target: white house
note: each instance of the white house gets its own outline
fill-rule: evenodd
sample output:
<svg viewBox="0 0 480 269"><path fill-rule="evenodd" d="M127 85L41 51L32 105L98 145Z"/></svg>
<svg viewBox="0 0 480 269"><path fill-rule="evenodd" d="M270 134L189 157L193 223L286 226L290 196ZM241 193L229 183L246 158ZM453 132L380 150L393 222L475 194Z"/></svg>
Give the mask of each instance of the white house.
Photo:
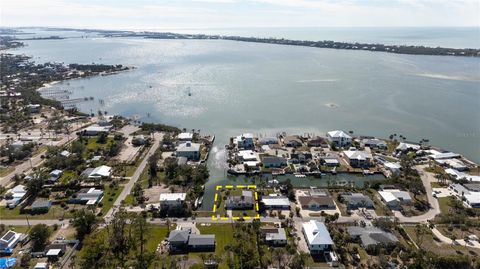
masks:
<svg viewBox="0 0 480 269"><path fill-rule="evenodd" d="M97 167L90 171L89 172L87 177L90 178L94 179L101 178L106 178L110 177L112 169L112 168L108 166L103 165L98 167Z"/></svg>
<svg viewBox="0 0 480 269"><path fill-rule="evenodd" d="M409 143L404 142L400 142L398 146L396 147L395 151L400 152L405 152L410 150L415 151L419 150L421 148L420 145Z"/></svg>
<svg viewBox="0 0 480 269"><path fill-rule="evenodd" d="M13 249L25 236L21 233L19 233L9 230L0 238L0 253L11 253Z"/></svg>
<svg viewBox="0 0 480 269"><path fill-rule="evenodd" d="M261 200L264 205L266 209L275 209L286 210L290 209L290 202L288 198L284 196L262 196Z"/></svg>
<svg viewBox="0 0 480 269"><path fill-rule="evenodd" d="M183 141L184 142L188 141L192 141L193 137L193 133L185 132L179 133L177 137L179 141Z"/></svg>
<svg viewBox="0 0 480 269"><path fill-rule="evenodd" d="M12 208L16 207L19 204L26 194L27 191L25 186L23 185L17 185L8 192L12 195L12 198L7 200L6 199L6 203L7 207Z"/></svg>
<svg viewBox="0 0 480 269"><path fill-rule="evenodd" d="M315 220L311 220L308 222L304 222L302 225L302 230L307 244L311 254L320 254L324 252L332 249L334 245L333 241L324 223Z"/></svg>
<svg viewBox="0 0 480 269"><path fill-rule="evenodd" d="M372 155L369 153L365 151L353 150L349 150L347 151L343 151L343 153L349 163L351 167L369 167L372 159Z"/></svg>
<svg viewBox="0 0 480 269"><path fill-rule="evenodd" d="M329 141L337 146L343 147L351 144L352 140L352 137L343 131L339 130L335 130L333 131L329 131L327 134L327 138Z"/></svg>
<svg viewBox="0 0 480 269"><path fill-rule="evenodd" d="M100 126L96 125L98 126L91 126L87 127L80 132L82 135L91 136L95 136L101 133L107 133L110 131L110 127L106 126Z"/></svg>
<svg viewBox="0 0 480 269"><path fill-rule="evenodd" d="M196 143L188 142L186 142L181 144L177 147L176 154L177 157L184 157L188 159L189 160L198 160L200 157L200 144Z"/></svg>
<svg viewBox="0 0 480 269"><path fill-rule="evenodd" d="M256 153L254 151L250 150L242 150L237 153L237 155L238 159L243 162L250 161L258 161L258 157Z"/></svg>
<svg viewBox="0 0 480 269"><path fill-rule="evenodd" d="M389 170L394 174L396 174L400 173L401 167L401 165L397 162L387 162L383 163L384 167Z"/></svg>
<svg viewBox="0 0 480 269"><path fill-rule="evenodd" d="M65 150L63 151L59 154L63 157L67 158L72 154L67 150Z"/></svg>
<svg viewBox="0 0 480 269"><path fill-rule="evenodd" d="M382 199L388 207L395 209L399 208L400 205L405 204L411 204L412 200L409 193L405 191L401 191L396 189L387 189L389 190L384 190L378 192Z"/></svg>
<svg viewBox="0 0 480 269"><path fill-rule="evenodd" d="M49 175L50 175L50 179L49 180L53 182L57 181L62 175L63 173L63 171L61 170L56 169L56 170L51 171Z"/></svg>
<svg viewBox="0 0 480 269"><path fill-rule="evenodd" d="M254 147L254 139L253 134L249 133L245 133L234 138L234 139L233 143L240 149L253 149Z"/></svg>
<svg viewBox="0 0 480 269"><path fill-rule="evenodd" d="M185 201L186 197L186 193L161 193L160 196L160 205L162 208L177 207L181 207Z"/></svg>

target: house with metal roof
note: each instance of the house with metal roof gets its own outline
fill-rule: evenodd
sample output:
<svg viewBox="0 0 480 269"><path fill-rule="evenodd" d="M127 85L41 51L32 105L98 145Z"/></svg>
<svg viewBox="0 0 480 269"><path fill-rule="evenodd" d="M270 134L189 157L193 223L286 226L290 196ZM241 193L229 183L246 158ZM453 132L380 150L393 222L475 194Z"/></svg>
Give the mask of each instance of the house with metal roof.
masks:
<svg viewBox="0 0 480 269"><path fill-rule="evenodd" d="M22 200L25 196L27 192L26 187L23 185L18 185L8 191L9 194L11 194L11 199L6 199L6 203L7 207L11 208L15 208Z"/></svg>
<svg viewBox="0 0 480 269"><path fill-rule="evenodd" d="M192 141L193 137L193 133L187 132L181 132L183 133L179 133L177 137L179 141L183 141L184 142L188 141Z"/></svg>
<svg viewBox="0 0 480 269"><path fill-rule="evenodd" d="M190 234L189 238L188 239L188 249L191 251L211 251L215 249L215 235L213 234L208 234L204 235L198 234Z"/></svg>
<svg viewBox="0 0 480 269"><path fill-rule="evenodd" d="M265 235L265 241L268 245L277 246L283 246L287 244L287 238L286 233L284 228L276 228L274 229L267 229L263 230L263 231Z"/></svg>
<svg viewBox="0 0 480 269"><path fill-rule="evenodd" d="M176 156L179 157L185 157L189 160L198 160L200 157L200 144L198 143L187 142L179 144L176 150Z"/></svg>
<svg viewBox="0 0 480 269"><path fill-rule="evenodd" d="M396 245L398 241L397 237L391 233L375 227L370 227L352 226L347 228L347 232L348 232L351 238L359 240L364 248L368 249L377 246L387 247Z"/></svg>
<svg viewBox="0 0 480 269"><path fill-rule="evenodd" d="M112 170L112 168L108 166L104 165L94 168L88 168L84 170L81 174L81 177L85 177L91 179L109 178L111 174Z"/></svg>
<svg viewBox="0 0 480 269"><path fill-rule="evenodd" d="M378 192L381 198L381 200L383 200L387 206L393 209L398 209L401 205L406 204L410 204L412 203L412 199L409 193L405 191L401 191L397 189L389 189L381 191Z"/></svg>
<svg viewBox="0 0 480 269"><path fill-rule="evenodd" d="M352 142L352 137L343 131L341 130L333 130L335 131L331 131L327 132L327 138L329 141L337 146L343 147L346 146L350 145Z"/></svg>
<svg viewBox="0 0 480 269"><path fill-rule="evenodd" d="M351 167L357 168L358 167L362 168L365 167L369 167L371 164L372 156L369 152L357 150L349 150L347 151L343 151L343 154Z"/></svg>
<svg viewBox="0 0 480 269"><path fill-rule="evenodd" d="M324 223L316 220L311 220L308 222L304 222L302 225L302 231L311 254L320 254L324 252L332 249L334 245L333 241Z"/></svg>
<svg viewBox="0 0 480 269"><path fill-rule="evenodd" d="M178 207L182 207L185 202L186 197L186 193L161 193L159 199L160 203L160 207L165 208Z"/></svg>
<svg viewBox="0 0 480 269"><path fill-rule="evenodd" d="M26 236L25 234L15 232L11 230L8 230L0 239L0 254L11 254L16 245L23 240Z"/></svg>
<svg viewBox="0 0 480 269"><path fill-rule="evenodd" d="M47 199L38 198L31 204L30 208L30 212L33 213L44 213L48 212L52 204L52 202L51 201Z"/></svg>
<svg viewBox="0 0 480 269"><path fill-rule="evenodd" d="M289 210L290 208L290 202L288 198L284 196L262 196L261 199L262 204L264 205L265 209L272 209L285 210Z"/></svg>
<svg viewBox="0 0 480 269"><path fill-rule="evenodd" d="M214 251L216 243L215 240L215 235L211 234L202 235L194 233L191 228L177 227L177 230L171 231L167 239L169 246L170 251L174 252L183 251Z"/></svg>
<svg viewBox="0 0 480 269"><path fill-rule="evenodd" d="M91 205L95 205L99 203L103 199L104 195L104 191L100 189L90 188L84 188L79 191L70 199L70 203L82 204Z"/></svg>
<svg viewBox="0 0 480 269"><path fill-rule="evenodd" d="M341 194L341 198L345 201L347 208L351 210L361 208L374 209L374 204L372 200L367 196L361 193L344 193L346 194Z"/></svg>

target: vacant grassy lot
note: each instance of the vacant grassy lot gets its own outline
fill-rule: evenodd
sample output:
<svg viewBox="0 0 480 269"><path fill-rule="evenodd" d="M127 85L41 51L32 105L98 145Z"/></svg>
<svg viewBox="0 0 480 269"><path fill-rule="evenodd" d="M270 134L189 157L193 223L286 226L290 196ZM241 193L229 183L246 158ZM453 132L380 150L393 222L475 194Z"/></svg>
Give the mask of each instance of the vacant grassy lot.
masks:
<svg viewBox="0 0 480 269"><path fill-rule="evenodd" d="M223 257L225 246L233 242L233 224L210 224L210 226L202 226L197 223L197 227L201 234L215 234L216 246L215 251L216 257ZM228 265L222 262L219 266L220 269L228 269ZM188 256L197 256L201 253L192 253ZM227 259L222 259L223 262ZM251 242L254 243L256 242Z"/></svg>
<svg viewBox="0 0 480 269"><path fill-rule="evenodd" d="M37 214L33 215L29 214L20 214L20 209L18 206L13 209L9 209L5 207L0 207L0 219L25 219L23 220L30 219L52 219L71 218L72 216L71 209L77 209L83 207L78 205L74 206L70 206L68 210L63 209L58 205L53 205L47 213L43 214Z"/></svg>
<svg viewBox="0 0 480 269"><path fill-rule="evenodd" d="M124 187L120 185L112 189L109 185L106 185L104 191L104 197L102 201L103 204L102 209L102 214L105 215L113 205L114 201L117 199Z"/></svg>

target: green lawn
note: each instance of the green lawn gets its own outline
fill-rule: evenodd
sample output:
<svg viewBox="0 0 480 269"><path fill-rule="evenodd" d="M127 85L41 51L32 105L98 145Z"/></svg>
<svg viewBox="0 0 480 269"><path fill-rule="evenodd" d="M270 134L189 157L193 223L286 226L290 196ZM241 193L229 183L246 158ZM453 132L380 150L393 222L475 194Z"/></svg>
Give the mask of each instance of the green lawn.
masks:
<svg viewBox="0 0 480 269"><path fill-rule="evenodd" d="M104 197L102 201L103 204L102 209L102 214L105 215L113 205L114 202L120 194L124 187L123 186L119 186L115 188L117 189L111 189L108 183L105 186L104 193Z"/></svg>
<svg viewBox="0 0 480 269"><path fill-rule="evenodd" d="M233 241L233 228L232 224L210 224L210 226L202 226L197 223L197 227L201 234L214 234L215 236L216 245L215 252L215 256L222 257L225 252L224 249L227 244L231 244ZM220 269L228 269L228 265L222 262L219 266ZM189 256L193 256L198 257L200 253L190 253ZM222 259L223 261L227 259Z"/></svg>
<svg viewBox="0 0 480 269"><path fill-rule="evenodd" d="M448 197L441 197L437 199L440 207L440 210L442 214L449 214L451 208L449 204L451 199L455 199L454 198Z"/></svg>
<svg viewBox="0 0 480 269"><path fill-rule="evenodd" d="M77 173L73 171L67 170L68 171L64 171L62 175L59 179L59 182L63 183L61 184L66 184L71 180L77 178Z"/></svg>
<svg viewBox="0 0 480 269"><path fill-rule="evenodd" d="M97 142L98 139L95 137L91 138L88 138L87 144L86 145L85 150L82 155L83 155L84 158L87 158L90 151L91 152L95 152L98 150L102 149L107 149L110 145L114 143L114 141L113 137L107 137L106 142L102 144Z"/></svg>
<svg viewBox="0 0 480 269"><path fill-rule="evenodd" d="M165 225L149 225L149 227L148 240L146 245L146 249L150 251L156 251L157 247L168 235L168 227ZM176 229L173 227L171 227L171 230Z"/></svg>
<svg viewBox="0 0 480 269"><path fill-rule="evenodd" d="M69 210L74 208L78 208L79 206L73 207L75 206L70 206L68 210L63 209L58 205L53 205L47 213L43 214L37 214L33 215L29 214L20 214L20 207L17 206L13 209L9 209L5 207L0 207L0 218L3 219L25 219L23 220L30 219L50 219L71 218L72 214Z"/></svg>

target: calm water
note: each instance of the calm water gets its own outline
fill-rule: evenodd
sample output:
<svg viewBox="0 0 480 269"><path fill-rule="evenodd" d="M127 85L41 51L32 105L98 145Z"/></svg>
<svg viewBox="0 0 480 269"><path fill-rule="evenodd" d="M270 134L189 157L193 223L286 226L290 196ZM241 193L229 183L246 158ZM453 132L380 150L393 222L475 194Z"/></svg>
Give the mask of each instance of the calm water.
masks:
<svg viewBox="0 0 480 269"><path fill-rule="evenodd" d="M330 129L352 130L357 134L387 137L393 133L402 134L412 141L428 138L432 144L461 153L476 161L480 161L480 58L399 55L361 51L349 51L210 40L149 40L129 38L96 38L78 39L27 41L28 46L13 51L34 56L34 60L39 62L92 63L123 64L137 67L136 69L116 75L78 80L58 84L54 87L70 89L74 92L72 98L94 96L96 100L79 106L85 112L105 110L110 114L135 115L146 121L162 122L182 127L200 129L204 133L214 133L217 139L209 161L212 178L207 184L207 195L211 195L214 185L226 183L223 148L229 137L244 132L252 132L259 135L273 135L279 132L323 134ZM326 185L327 179L316 179L312 181L298 181L299 185ZM364 180L365 178L338 176L338 180ZM103 99L106 103L100 107L98 99ZM205 198L206 208L212 204ZM336 104L338 108L332 108L327 104Z"/></svg>

